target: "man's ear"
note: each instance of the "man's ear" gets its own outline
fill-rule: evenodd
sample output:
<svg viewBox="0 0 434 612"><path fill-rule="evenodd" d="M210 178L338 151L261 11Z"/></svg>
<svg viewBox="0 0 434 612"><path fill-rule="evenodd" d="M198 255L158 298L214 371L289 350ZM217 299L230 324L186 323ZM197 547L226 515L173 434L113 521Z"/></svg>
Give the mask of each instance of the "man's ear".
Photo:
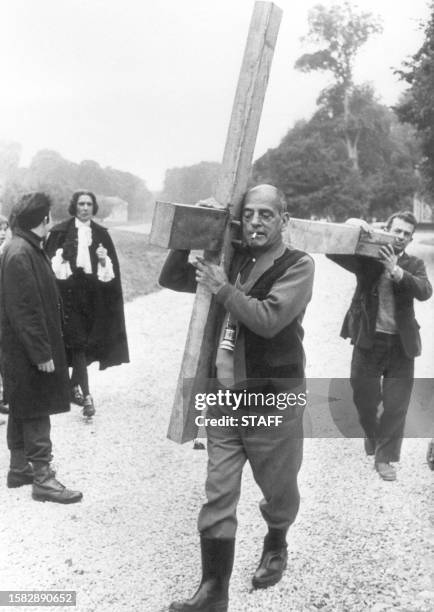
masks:
<svg viewBox="0 0 434 612"><path fill-rule="evenodd" d="M281 216L282 220L282 228L286 228L288 224L290 217L289 213L287 212L283 212Z"/></svg>

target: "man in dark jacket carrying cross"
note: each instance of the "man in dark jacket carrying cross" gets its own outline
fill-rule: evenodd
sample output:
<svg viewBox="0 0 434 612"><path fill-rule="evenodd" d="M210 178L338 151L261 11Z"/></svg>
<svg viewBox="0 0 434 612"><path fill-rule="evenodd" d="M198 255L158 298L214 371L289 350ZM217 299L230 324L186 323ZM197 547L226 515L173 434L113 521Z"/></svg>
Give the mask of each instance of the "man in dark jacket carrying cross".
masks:
<svg viewBox="0 0 434 612"><path fill-rule="evenodd" d="M170 610L174 612L227 610L229 581L232 570L237 523L236 512L240 492L242 471L246 461L250 463L255 479L264 495L259 508L268 526L261 560L253 578L254 588L265 588L277 583L281 578L287 562L286 534L297 515L300 500L296 478L302 461L303 430L301 405L287 405L285 409L257 404L256 398L270 395L276 398L283 392L304 390L304 363L302 318L312 293L314 265L312 259L303 252L286 248L282 240L282 232L288 221L285 198L279 190L270 185L260 185L248 191L244 198L241 216L242 236L246 247L235 255L228 278L222 268L199 257L194 265L188 263L188 251L171 251L160 275L160 285L179 291L195 291L198 282L214 294L223 311L220 333L216 339L214 364L217 392L237 394L240 390L255 392L255 402L244 401L236 412L232 404L208 406L208 418L235 417L227 426L207 426L208 468L206 486L207 500L200 512L198 526L201 538L202 566L203 574L199 589L191 599L172 603ZM279 417L272 426L255 425L260 417Z"/></svg>
<svg viewBox="0 0 434 612"><path fill-rule="evenodd" d="M412 240L417 221L410 211L401 211L392 215L386 223L387 230L395 236L395 244L382 247L378 259L354 255L328 255L332 260L356 276L357 286L349 309L345 317L341 332L342 338L349 338L354 346L351 365L351 382L353 397L365 435L365 454L374 456L375 469L383 480L394 481L398 475L392 463L400 460L406 418L414 381L414 358L421 354L421 340L414 310L414 300L424 301L432 296L432 287L427 275L424 263L420 258L407 254L405 250ZM370 233L371 227L362 219L349 219L347 223L358 226ZM381 402L384 410L380 414L379 409Z"/></svg>
<svg viewBox="0 0 434 612"><path fill-rule="evenodd" d="M5 392L10 408L7 431L7 440L10 453L10 468L7 478L7 487L12 488L33 483L33 498L40 501L50 501L60 503L73 503L81 500L82 492L69 490L58 481L50 467L52 446L50 436L50 415L69 411L69 381L61 327L61 306L55 278L51 268L51 264L44 252L42 246L51 224L49 197L45 193L33 192L24 195L12 210L11 221L13 236L3 254L1 265L0 298L1 349L2 369L4 376Z"/></svg>

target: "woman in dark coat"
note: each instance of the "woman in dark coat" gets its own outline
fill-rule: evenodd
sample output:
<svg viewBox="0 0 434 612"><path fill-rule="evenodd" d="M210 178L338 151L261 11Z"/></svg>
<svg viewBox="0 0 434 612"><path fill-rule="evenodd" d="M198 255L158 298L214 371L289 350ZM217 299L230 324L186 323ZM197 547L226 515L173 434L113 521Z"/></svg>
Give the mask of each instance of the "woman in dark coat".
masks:
<svg viewBox="0 0 434 612"><path fill-rule="evenodd" d="M115 249L107 229L94 222L92 218L98 210L98 206L95 195L89 191L78 191L73 194L68 212L74 217L53 227L47 240L46 251L51 260L63 301L64 317L64 339L69 364L72 368L71 383L71 400L83 406L83 416L92 416L95 412L93 400L90 394L87 367L92 362L99 361L101 369L129 362L129 358L124 316L122 292L119 265Z"/></svg>

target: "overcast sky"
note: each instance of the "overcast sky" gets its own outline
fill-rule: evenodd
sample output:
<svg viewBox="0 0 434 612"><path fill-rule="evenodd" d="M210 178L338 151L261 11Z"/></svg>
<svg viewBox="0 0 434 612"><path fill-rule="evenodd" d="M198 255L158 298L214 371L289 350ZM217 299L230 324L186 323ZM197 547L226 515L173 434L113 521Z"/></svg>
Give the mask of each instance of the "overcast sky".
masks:
<svg viewBox="0 0 434 612"><path fill-rule="evenodd" d="M41 148L55 149L70 160L94 159L101 164L132 172L144 178L151 189L160 189L166 168L192 164L204 160L221 160L231 108L253 4L250 0L0 0L0 140L15 140L23 145L23 164L27 164L33 154ZM284 11L256 148L256 157L278 144L295 120L311 116L317 95L327 81L324 76L299 73L293 69L295 60L304 52L300 37L307 32L307 12L319 0L281 0L278 4ZM357 82L372 81L385 104L394 104L404 87L393 74L393 68L400 68L403 60L418 49L424 36L418 25L429 15L428 0L358 0L357 7L383 16L385 33L372 39L361 52L356 69Z"/></svg>

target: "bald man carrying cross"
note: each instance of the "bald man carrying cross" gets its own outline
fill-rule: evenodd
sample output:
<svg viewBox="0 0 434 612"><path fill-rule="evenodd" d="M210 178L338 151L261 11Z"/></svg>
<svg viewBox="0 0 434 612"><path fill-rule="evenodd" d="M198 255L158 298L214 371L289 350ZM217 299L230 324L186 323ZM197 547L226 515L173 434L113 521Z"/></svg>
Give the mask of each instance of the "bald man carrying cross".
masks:
<svg viewBox="0 0 434 612"><path fill-rule="evenodd" d="M207 288L214 296L221 309L211 377L214 381L213 393L207 394L208 411L199 423L206 426L208 442L207 500L200 512L198 523L201 541L203 581L192 599L170 604L171 612L227 611L229 581L232 570L237 522L236 511L240 493L242 470L247 460L251 464L254 477L263 494L260 509L268 528L261 559L252 581L255 588L264 588L276 584L281 578L287 562L286 532L297 516L300 501L296 477L301 466L303 441L302 414L306 402L302 319L312 293L314 265L310 256L299 250L289 249L283 244L282 233L289 220L284 195L272 185L259 185L249 190L243 200L241 212L242 245L235 254L228 275L223 267L199 257L193 264L188 261L189 251L171 251L161 272L160 284L173 290L195 292L198 284Z"/></svg>

